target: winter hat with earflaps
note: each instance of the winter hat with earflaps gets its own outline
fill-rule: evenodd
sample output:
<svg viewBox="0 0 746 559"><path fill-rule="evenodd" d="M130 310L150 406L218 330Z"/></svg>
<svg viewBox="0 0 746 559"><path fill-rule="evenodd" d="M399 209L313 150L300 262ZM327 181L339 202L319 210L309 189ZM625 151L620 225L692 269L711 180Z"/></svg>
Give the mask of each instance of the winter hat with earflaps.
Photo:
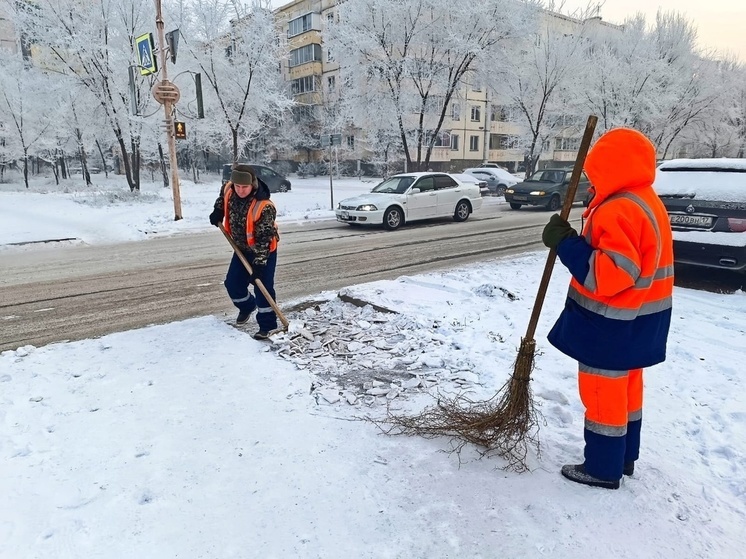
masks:
<svg viewBox="0 0 746 559"><path fill-rule="evenodd" d="M253 169L250 165L240 164L233 167L230 181L234 184L243 185L257 185L255 174Z"/></svg>

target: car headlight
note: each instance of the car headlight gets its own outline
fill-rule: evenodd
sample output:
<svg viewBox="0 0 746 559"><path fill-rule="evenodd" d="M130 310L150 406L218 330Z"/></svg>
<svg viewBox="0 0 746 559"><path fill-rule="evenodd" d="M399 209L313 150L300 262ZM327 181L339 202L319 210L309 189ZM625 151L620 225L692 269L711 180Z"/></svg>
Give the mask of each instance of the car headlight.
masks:
<svg viewBox="0 0 746 559"><path fill-rule="evenodd" d="M376 205L370 204L365 204L357 207L357 211L376 211L377 209Z"/></svg>
<svg viewBox="0 0 746 559"><path fill-rule="evenodd" d="M509 188L505 190L505 193L509 194L513 194L514 193L514 189L510 188Z"/></svg>
<svg viewBox="0 0 746 559"><path fill-rule="evenodd" d="M546 192L542 191L533 191L529 193L531 194L529 195L536 196L544 196Z"/></svg>
<svg viewBox="0 0 746 559"><path fill-rule="evenodd" d="M337 209L341 209L341 203L338 203L337 208Z"/></svg>

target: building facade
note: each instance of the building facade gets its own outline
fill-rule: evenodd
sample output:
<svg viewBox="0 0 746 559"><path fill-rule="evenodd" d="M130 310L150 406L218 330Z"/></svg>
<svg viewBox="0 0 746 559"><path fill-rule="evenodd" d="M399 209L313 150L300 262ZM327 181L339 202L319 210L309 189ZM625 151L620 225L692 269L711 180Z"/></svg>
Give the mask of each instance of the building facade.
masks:
<svg viewBox="0 0 746 559"><path fill-rule="evenodd" d="M342 136L341 146L335 152L339 157L356 163L358 168L369 153L359 131L352 128L341 128L336 118L340 84L339 63L324 43L324 31L330 23L337 21L338 11L345 8L345 3L338 0L295 0L275 10L277 23L288 40L289 58L282 71L296 105L292 121L299 127L299 144L278 157L299 162L319 161L327 155L321 145L320 137L334 133ZM503 99L491 97L486 87L471 84L462 86L452 98L430 159L430 167L435 170L456 171L494 161L514 173L524 169L525 139L517 110ZM558 127L553 136L544 140L540 150L539 167L550 165L571 165L576 157L584 125L568 115L566 125ZM579 33L584 26L612 26L598 18L580 20L549 12L542 12L540 26L567 35Z"/></svg>
<svg viewBox="0 0 746 559"><path fill-rule="evenodd" d="M17 47L17 40L14 28L11 21L7 16L6 8L0 3L0 49L9 50L16 53Z"/></svg>

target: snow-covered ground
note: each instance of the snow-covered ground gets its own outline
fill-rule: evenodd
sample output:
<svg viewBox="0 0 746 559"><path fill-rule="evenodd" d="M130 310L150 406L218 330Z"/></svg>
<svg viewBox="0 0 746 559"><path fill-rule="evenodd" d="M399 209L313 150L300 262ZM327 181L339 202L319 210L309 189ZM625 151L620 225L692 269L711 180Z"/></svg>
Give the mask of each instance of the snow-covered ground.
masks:
<svg viewBox="0 0 746 559"><path fill-rule="evenodd" d="M558 473L561 464L582 461L582 409L576 389L576 364L546 343L545 335L562 307L569 275L561 265L556 266L536 336L538 348L532 389L545 421L540 430L541 455L530 455L528 473L505 472L499 458L482 459L469 447L459 456L448 453L449 441L387 436L361 417L383 418L388 403L401 413L415 412L432 401L429 393L465 391L473 398L490 398L507 379L530 314L546 254L542 252L442 272L348 287L343 293L399 312L393 315L343 303L333 292L319 295L328 302L289 315L322 338L319 326L338 320L355 333L344 352L307 359L280 353L288 343L265 344L213 316L39 348L27 346L0 354L0 495L0 558L162 558L166 557L379 558L743 558L746 523L746 381L743 364L746 327L746 293L718 294L676 288L668 361L647 371L641 460L618 492L589 488L565 481ZM82 206L62 195L0 190L0 242L8 242L31 203L50 223L33 220L28 229L83 239L89 222L96 225L85 242L147 238L128 230L152 223L161 235L202 228L219 182L185 187L184 225L169 223L169 195L154 203L107 201ZM302 211L328 212L328 184L321 180L292 219L303 220ZM324 351L309 340L300 355ZM201 203L189 188L209 190ZM351 180L349 192L364 186Z"/></svg>

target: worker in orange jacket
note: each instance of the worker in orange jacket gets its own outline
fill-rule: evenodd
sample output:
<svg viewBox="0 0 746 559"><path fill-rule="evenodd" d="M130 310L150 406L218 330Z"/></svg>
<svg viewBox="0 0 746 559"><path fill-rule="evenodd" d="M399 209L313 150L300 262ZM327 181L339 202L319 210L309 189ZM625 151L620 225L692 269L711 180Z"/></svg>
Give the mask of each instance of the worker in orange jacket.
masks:
<svg viewBox="0 0 746 559"><path fill-rule="evenodd" d="M592 486L617 489L623 475L632 475L639 453L643 397L642 369L664 361L672 308L673 276L673 249L672 234L666 209L652 188L656 166L656 149L644 135L632 129L618 128L603 134L590 151L585 162L585 171L592 185L593 197L583 216L587 220L580 237L567 221L554 214L543 231L542 240L547 247L557 249L557 254L572 276L564 309L548 336L550 343L579 362L579 388L581 400L585 407L585 459L583 464L562 466L561 474L572 481Z"/></svg>

